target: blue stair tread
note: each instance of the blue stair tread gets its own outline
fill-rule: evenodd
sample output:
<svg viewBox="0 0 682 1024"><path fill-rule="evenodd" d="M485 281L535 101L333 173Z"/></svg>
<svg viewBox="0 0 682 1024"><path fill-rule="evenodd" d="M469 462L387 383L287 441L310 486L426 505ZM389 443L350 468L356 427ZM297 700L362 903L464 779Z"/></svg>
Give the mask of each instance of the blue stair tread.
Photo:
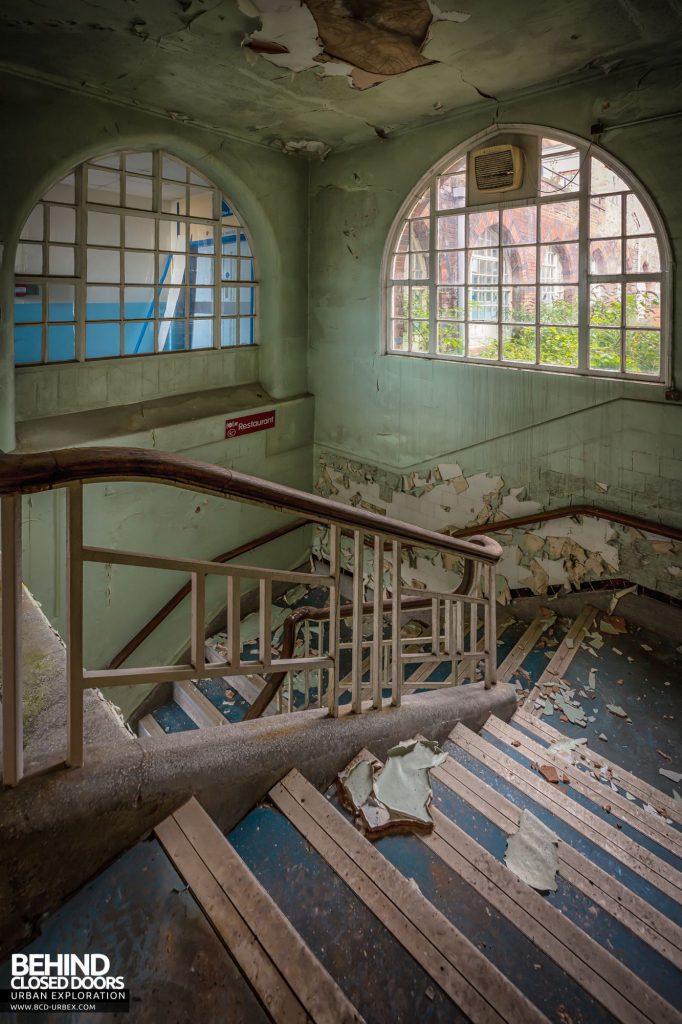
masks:
<svg viewBox="0 0 682 1024"><path fill-rule="evenodd" d="M166 733L172 733L198 729L197 725L175 701L170 701L151 712L153 717Z"/></svg>
<svg viewBox="0 0 682 1024"><path fill-rule="evenodd" d="M311 848L285 816L267 805L255 809L228 835L228 839L368 1024L410 1024L417 1020L433 1024L462 1022L468 1019L317 852Z"/></svg>
<svg viewBox="0 0 682 1024"><path fill-rule="evenodd" d="M590 839L557 817L548 809L537 803L505 778L448 739L443 747L459 763L519 808L526 808L549 827L563 840L677 924L682 926L682 906Z"/></svg>
<svg viewBox="0 0 682 1024"><path fill-rule="evenodd" d="M249 708L249 704L222 678L202 679L196 681L196 685L200 691L229 722L235 723L243 720ZM228 694L231 695L228 700Z"/></svg>

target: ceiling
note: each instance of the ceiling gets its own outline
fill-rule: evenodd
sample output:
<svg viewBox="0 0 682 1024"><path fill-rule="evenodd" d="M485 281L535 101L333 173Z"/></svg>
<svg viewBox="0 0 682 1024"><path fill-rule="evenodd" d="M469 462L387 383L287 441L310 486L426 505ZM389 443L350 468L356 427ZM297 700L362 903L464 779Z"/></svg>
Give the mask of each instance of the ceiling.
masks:
<svg viewBox="0 0 682 1024"><path fill-rule="evenodd" d="M62 0L3 0L0 16L0 61L7 69L63 81L184 120L205 125L260 143L281 145L292 140L316 140L330 147L348 146L415 125L461 108L561 79L678 55L682 36L682 4L677 0L440 0L439 6L432 0L310 0L303 9L296 0ZM301 41L302 59L295 41L308 33L312 13L317 21L319 54L310 60L310 42ZM277 42L267 13L284 9L285 33ZM375 51L391 58L370 68L373 78L367 76L368 57ZM410 65L411 69L377 80L376 72ZM278 62L310 66L297 72L271 62ZM255 32L250 48L242 45ZM356 66L363 74L353 79Z"/></svg>

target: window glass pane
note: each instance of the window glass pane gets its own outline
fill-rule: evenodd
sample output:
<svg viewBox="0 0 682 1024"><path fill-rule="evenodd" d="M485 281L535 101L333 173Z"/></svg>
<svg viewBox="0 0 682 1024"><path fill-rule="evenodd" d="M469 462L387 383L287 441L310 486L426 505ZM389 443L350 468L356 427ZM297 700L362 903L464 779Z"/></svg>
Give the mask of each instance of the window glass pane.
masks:
<svg viewBox="0 0 682 1024"><path fill-rule="evenodd" d="M42 294L43 286L38 284L17 282L15 285L14 316L15 323L39 322L43 320L42 307Z"/></svg>
<svg viewBox="0 0 682 1024"><path fill-rule="evenodd" d="M495 210L468 214L468 246L473 247L483 247L497 244L499 240L499 212Z"/></svg>
<svg viewBox="0 0 682 1024"><path fill-rule="evenodd" d="M502 358L514 362L535 363L536 357L536 326L502 326Z"/></svg>
<svg viewBox="0 0 682 1024"><path fill-rule="evenodd" d="M253 345L255 342L254 319L250 317L245 318L241 317L239 320L239 341L240 345Z"/></svg>
<svg viewBox="0 0 682 1024"><path fill-rule="evenodd" d="M75 272L75 253L72 247L52 245L48 247L48 258L49 274L57 276L73 276Z"/></svg>
<svg viewBox="0 0 682 1024"><path fill-rule="evenodd" d="M525 243L532 243L536 241L537 221L537 211L535 206L527 206L517 208L507 209L502 212L502 243L506 245L517 245Z"/></svg>
<svg viewBox="0 0 682 1024"><path fill-rule="evenodd" d="M204 349L213 347L213 319L194 319L189 321L189 349Z"/></svg>
<svg viewBox="0 0 682 1024"><path fill-rule="evenodd" d="M189 244L190 252L194 254L209 254L214 252L214 229L212 225L191 224L189 227Z"/></svg>
<svg viewBox="0 0 682 1024"><path fill-rule="evenodd" d="M221 314L224 316L236 316L237 312L237 288L221 288Z"/></svg>
<svg viewBox="0 0 682 1024"><path fill-rule="evenodd" d="M240 279L239 268L239 260L236 258L222 258L222 279L224 280L235 281ZM212 260L207 260L208 264L212 264ZM407 276L406 274L402 276Z"/></svg>
<svg viewBox="0 0 682 1024"><path fill-rule="evenodd" d="M429 216L430 208L430 189L427 189L417 201L409 212L408 218L411 219Z"/></svg>
<svg viewBox="0 0 682 1024"><path fill-rule="evenodd" d="M557 153L563 151L575 148L570 143L564 142L550 138L542 138L541 151L543 156Z"/></svg>
<svg viewBox="0 0 682 1024"><path fill-rule="evenodd" d="M511 283L536 283L536 246L523 246L521 247L506 247L502 249L503 271L503 281Z"/></svg>
<svg viewBox="0 0 682 1024"><path fill-rule="evenodd" d="M429 348L429 326L428 321L416 320L411 321L411 351L428 352Z"/></svg>
<svg viewBox="0 0 682 1024"><path fill-rule="evenodd" d="M540 246L540 281L544 283L572 283L578 281L579 272L579 253L577 244L561 244L557 245L546 245Z"/></svg>
<svg viewBox="0 0 682 1024"><path fill-rule="evenodd" d="M173 317L183 317L185 314L185 289L178 287L164 287L160 289L159 300L159 308L158 315L162 317L172 318Z"/></svg>
<svg viewBox="0 0 682 1024"><path fill-rule="evenodd" d="M447 252L438 254L438 269L439 267L438 280L441 283L454 283L452 284L464 283L465 277L465 255L463 251L458 252Z"/></svg>
<svg viewBox="0 0 682 1024"><path fill-rule="evenodd" d="M626 284L626 311L625 322L627 327L655 328L659 329L661 325L661 304L660 283L654 282L631 282Z"/></svg>
<svg viewBox="0 0 682 1024"><path fill-rule="evenodd" d="M497 325L477 324L470 323L468 327L468 354L471 358L482 359L498 359L499 342L498 337L498 329Z"/></svg>
<svg viewBox="0 0 682 1024"><path fill-rule="evenodd" d="M621 330L600 328L602 329L590 329L589 350L589 365L591 369L600 370L607 370L619 372L621 368Z"/></svg>
<svg viewBox="0 0 682 1024"><path fill-rule="evenodd" d="M43 250L42 245L20 242L17 247L15 262L15 272L19 275L38 275L42 274L43 268Z"/></svg>
<svg viewBox="0 0 682 1024"><path fill-rule="evenodd" d="M48 287L48 314L47 319L50 321L75 321L75 288L73 285L51 284Z"/></svg>
<svg viewBox="0 0 682 1024"><path fill-rule="evenodd" d="M661 269L659 245L656 238L650 237L628 239L626 245L626 273L659 273Z"/></svg>
<svg viewBox="0 0 682 1024"><path fill-rule="evenodd" d="M153 321L144 321L142 322L129 322L124 325L124 355L130 355L148 354L154 352L154 325Z"/></svg>
<svg viewBox="0 0 682 1024"><path fill-rule="evenodd" d="M394 317L404 317L408 315L409 299L409 288L406 286L397 286L392 288L391 312Z"/></svg>
<svg viewBox="0 0 682 1024"><path fill-rule="evenodd" d="M43 197L44 201L63 203L73 205L75 202L75 175L71 173L49 189Z"/></svg>
<svg viewBox="0 0 682 1024"><path fill-rule="evenodd" d="M438 319L453 320L462 321L465 317L465 301L464 288L458 287L438 287Z"/></svg>
<svg viewBox="0 0 682 1024"><path fill-rule="evenodd" d="M171 213L183 216L187 215L187 190L184 184L163 181L161 188L161 210L166 213Z"/></svg>
<svg viewBox="0 0 682 1024"><path fill-rule="evenodd" d="M578 366L578 330L574 328L563 326L546 326L540 327L540 362L545 365L552 365L571 368Z"/></svg>
<svg viewBox="0 0 682 1024"><path fill-rule="evenodd" d="M117 153L112 154L108 154L104 156L93 159L90 162L99 166L103 166L111 168L119 168L121 161L121 154Z"/></svg>
<svg viewBox="0 0 682 1024"><path fill-rule="evenodd" d="M190 258L190 278L196 285L213 285L213 279L214 261L212 257L200 257L192 255Z"/></svg>
<svg viewBox="0 0 682 1024"><path fill-rule="evenodd" d="M503 289L503 302L502 319L507 322L516 323L530 322L534 323L536 319L536 287L517 286Z"/></svg>
<svg viewBox="0 0 682 1024"><path fill-rule="evenodd" d="M464 326L462 323L448 322L439 322L438 325L437 349L439 353L448 355L463 356L465 343L464 336Z"/></svg>
<svg viewBox="0 0 682 1024"><path fill-rule="evenodd" d="M620 327L622 314L621 301L621 283L607 283L601 282L590 285L590 323L594 325L611 325Z"/></svg>
<svg viewBox="0 0 682 1024"><path fill-rule="evenodd" d="M151 249L155 248L155 221L151 218L125 216L125 241L126 247L134 248Z"/></svg>
<svg viewBox="0 0 682 1024"><path fill-rule="evenodd" d="M398 242L396 246L396 251L401 252L405 252L409 251L409 237L410 227L408 222L403 227L399 235ZM225 252L225 243L226 239L223 236L223 252ZM231 253L234 250L230 250Z"/></svg>
<svg viewBox="0 0 682 1024"><path fill-rule="evenodd" d="M476 287L468 289L468 318L469 322L476 321L496 321L498 318L498 292L497 288Z"/></svg>
<svg viewBox="0 0 682 1024"><path fill-rule="evenodd" d="M391 320L391 336L390 340L392 349L405 351L408 347L408 335L407 320Z"/></svg>
<svg viewBox="0 0 682 1024"><path fill-rule="evenodd" d="M544 242L558 242L576 240L579 235L579 203L576 199L572 201L562 201L543 204L540 211L540 240Z"/></svg>
<svg viewBox="0 0 682 1024"><path fill-rule="evenodd" d="M641 330L633 331L625 330L625 370L630 373L653 375L658 376L660 372L660 357L661 337L659 331L647 330Z"/></svg>
<svg viewBox="0 0 682 1024"><path fill-rule="evenodd" d="M162 161L162 177L176 181L186 181L187 175L187 166L170 157L164 155Z"/></svg>
<svg viewBox="0 0 682 1024"><path fill-rule="evenodd" d="M67 324L52 325L48 326L47 337L47 362L66 361L75 359L75 328L73 323Z"/></svg>
<svg viewBox="0 0 682 1024"><path fill-rule="evenodd" d="M563 149L559 152L549 153L543 153L541 160L540 189L540 194L550 194L572 192L578 191L580 187L580 172L581 160L579 152L573 149Z"/></svg>
<svg viewBox="0 0 682 1024"><path fill-rule="evenodd" d="M213 290L210 288L190 288L189 297L190 301L189 310L189 316L211 316L213 313Z"/></svg>
<svg viewBox="0 0 682 1024"><path fill-rule="evenodd" d="M67 207L55 206L49 208L49 237L50 241L69 243L75 243L76 223L76 214L75 209Z"/></svg>
<svg viewBox="0 0 682 1024"><path fill-rule="evenodd" d="M251 256L253 255L251 247L249 240L247 236L244 232L240 232L240 241L239 243L240 247L239 251L241 256Z"/></svg>
<svg viewBox="0 0 682 1024"><path fill-rule="evenodd" d="M469 252L469 283L476 284L496 285L498 281L499 265L499 249L482 249Z"/></svg>
<svg viewBox="0 0 682 1024"><path fill-rule="evenodd" d="M159 351L181 351L186 349L186 324L184 319L180 320L164 320L160 321L158 326L159 334Z"/></svg>
<svg viewBox="0 0 682 1024"><path fill-rule="evenodd" d="M653 233L653 227L650 219L641 202L636 196L629 194L626 201L627 203L626 226L628 235L645 235Z"/></svg>
<svg viewBox="0 0 682 1024"><path fill-rule="evenodd" d="M622 270L622 244L620 239L606 239L590 243L590 273L599 275L620 274Z"/></svg>
<svg viewBox="0 0 682 1024"><path fill-rule="evenodd" d="M240 259L240 279L244 281L255 281L254 264L253 259L249 258L245 259ZM426 275L428 278L428 256L425 257L417 255L411 259L421 261L426 260Z"/></svg>
<svg viewBox="0 0 682 1024"><path fill-rule="evenodd" d="M148 152L134 152L126 154L126 170L138 174L151 175L153 168L153 160L152 153Z"/></svg>
<svg viewBox="0 0 682 1024"><path fill-rule="evenodd" d="M159 235L159 248L163 250L185 253L187 245L187 227L185 222L161 220L158 225Z"/></svg>
<svg viewBox="0 0 682 1024"><path fill-rule="evenodd" d="M120 291L118 287L88 287L86 299L86 319L91 320L111 320L120 316Z"/></svg>
<svg viewBox="0 0 682 1024"><path fill-rule="evenodd" d="M232 256L236 256L238 253L238 235L236 231L223 228L221 238L221 250L223 255ZM404 247L407 249L409 244Z"/></svg>
<svg viewBox="0 0 682 1024"><path fill-rule="evenodd" d="M413 280L427 280L429 276L430 258L429 253L413 253L410 257L410 275Z"/></svg>
<svg viewBox="0 0 682 1024"><path fill-rule="evenodd" d="M627 191L628 187L622 179L613 171L597 158L593 157L591 161L591 190L592 194L603 194L613 192Z"/></svg>
<svg viewBox="0 0 682 1024"><path fill-rule="evenodd" d="M465 174L451 175L441 176L438 180L438 209L443 210L460 208L466 205L466 179Z"/></svg>
<svg viewBox="0 0 682 1024"><path fill-rule="evenodd" d="M619 194L610 196L598 196L590 198L590 237L595 238L614 236L620 236L622 232L622 196Z"/></svg>
<svg viewBox="0 0 682 1024"><path fill-rule="evenodd" d="M97 282L118 283L120 279L120 250L107 250L87 249L87 276L88 282Z"/></svg>
<svg viewBox="0 0 682 1024"><path fill-rule="evenodd" d="M410 222L410 246L412 251L421 251L428 250L430 246L430 226L428 220L415 220Z"/></svg>
<svg viewBox="0 0 682 1024"><path fill-rule="evenodd" d="M131 175L127 174L125 178L125 206L131 208L148 210L152 210L152 183L151 179Z"/></svg>
<svg viewBox="0 0 682 1024"><path fill-rule="evenodd" d="M87 199L88 203L103 205L120 206L120 173L112 170L101 170L90 167L87 171Z"/></svg>
<svg viewBox="0 0 682 1024"><path fill-rule="evenodd" d="M89 245L108 246L120 246L120 217L116 214L109 214L92 211L87 212L87 241Z"/></svg>
<svg viewBox="0 0 682 1024"><path fill-rule="evenodd" d="M437 245L438 249L455 249L462 248L465 243L465 217L461 215L446 216L438 217L438 222Z"/></svg>
<svg viewBox="0 0 682 1024"><path fill-rule="evenodd" d="M207 180L195 171L189 168L189 180L191 184L209 185L209 182Z"/></svg>
<svg viewBox="0 0 682 1024"><path fill-rule="evenodd" d="M578 325L579 319L578 288L559 285L541 287L540 292L540 322L547 324L559 324Z"/></svg>
<svg viewBox="0 0 682 1024"><path fill-rule="evenodd" d="M20 326L15 328L14 333L15 361L18 365L42 362L42 327L38 326Z"/></svg>
<svg viewBox="0 0 682 1024"><path fill-rule="evenodd" d="M154 255L151 253L133 252L127 251L124 254L124 270L126 283L141 284L147 284L154 282Z"/></svg>
<svg viewBox="0 0 682 1024"><path fill-rule="evenodd" d="M214 189L210 188L189 185L189 211L191 216L210 219L213 217Z"/></svg>
<svg viewBox="0 0 682 1024"><path fill-rule="evenodd" d="M144 319L154 316L154 304L155 292L154 288L148 287L126 287L124 290L124 315L125 319Z"/></svg>
<svg viewBox="0 0 682 1024"><path fill-rule="evenodd" d="M42 204L38 204L31 212L24 225L20 237L22 240L35 241L42 241L44 233L44 208Z"/></svg>
<svg viewBox="0 0 682 1024"><path fill-rule="evenodd" d="M237 323L236 319L221 319L221 347L231 347L237 345Z"/></svg>
<svg viewBox="0 0 682 1024"><path fill-rule="evenodd" d="M411 307L411 315L416 318L423 319L428 319L429 315L429 292L428 288L422 287L412 287L410 299Z"/></svg>
<svg viewBox="0 0 682 1024"><path fill-rule="evenodd" d="M99 358L120 356L120 327L118 323L93 323L86 325L86 358Z"/></svg>

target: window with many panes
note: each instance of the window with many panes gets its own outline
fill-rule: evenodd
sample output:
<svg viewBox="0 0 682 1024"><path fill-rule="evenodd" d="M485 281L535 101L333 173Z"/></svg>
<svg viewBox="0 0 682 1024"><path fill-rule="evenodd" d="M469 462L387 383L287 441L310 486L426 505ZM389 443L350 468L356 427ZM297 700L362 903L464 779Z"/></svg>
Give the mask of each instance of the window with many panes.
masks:
<svg viewBox="0 0 682 1024"><path fill-rule="evenodd" d="M386 265L386 351L393 353L587 374L661 381L667 377L668 250L660 219L649 198L628 172L597 147L571 137L524 128L532 142L525 153L538 166L530 168L533 192L515 200L512 192L473 196L468 174L470 144L453 159L446 160L423 180L405 205L390 239Z"/></svg>
<svg viewBox="0 0 682 1024"><path fill-rule="evenodd" d="M32 211L21 232L15 260L15 357L17 364L46 363L249 345L255 342L256 276L250 236L231 203L215 186L182 161L160 151L115 153L87 161L50 188Z"/></svg>

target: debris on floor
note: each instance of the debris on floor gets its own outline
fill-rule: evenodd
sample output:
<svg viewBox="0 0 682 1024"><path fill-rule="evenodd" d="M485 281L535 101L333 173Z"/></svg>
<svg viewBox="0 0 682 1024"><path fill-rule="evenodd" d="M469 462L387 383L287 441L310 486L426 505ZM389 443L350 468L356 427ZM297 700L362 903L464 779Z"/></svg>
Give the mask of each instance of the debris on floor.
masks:
<svg viewBox="0 0 682 1024"><path fill-rule="evenodd" d="M509 870L525 883L540 892L557 891L556 875L558 870L558 837L525 808L521 814L519 830L508 838L504 861Z"/></svg>
<svg viewBox="0 0 682 1024"><path fill-rule="evenodd" d="M429 769L442 763L447 756L435 742L418 739L403 742L390 749L384 766L374 759L362 756L337 776L340 797L345 806L355 814L360 828L370 838L377 838L386 834L410 831L432 831L433 821L429 811L432 795Z"/></svg>

